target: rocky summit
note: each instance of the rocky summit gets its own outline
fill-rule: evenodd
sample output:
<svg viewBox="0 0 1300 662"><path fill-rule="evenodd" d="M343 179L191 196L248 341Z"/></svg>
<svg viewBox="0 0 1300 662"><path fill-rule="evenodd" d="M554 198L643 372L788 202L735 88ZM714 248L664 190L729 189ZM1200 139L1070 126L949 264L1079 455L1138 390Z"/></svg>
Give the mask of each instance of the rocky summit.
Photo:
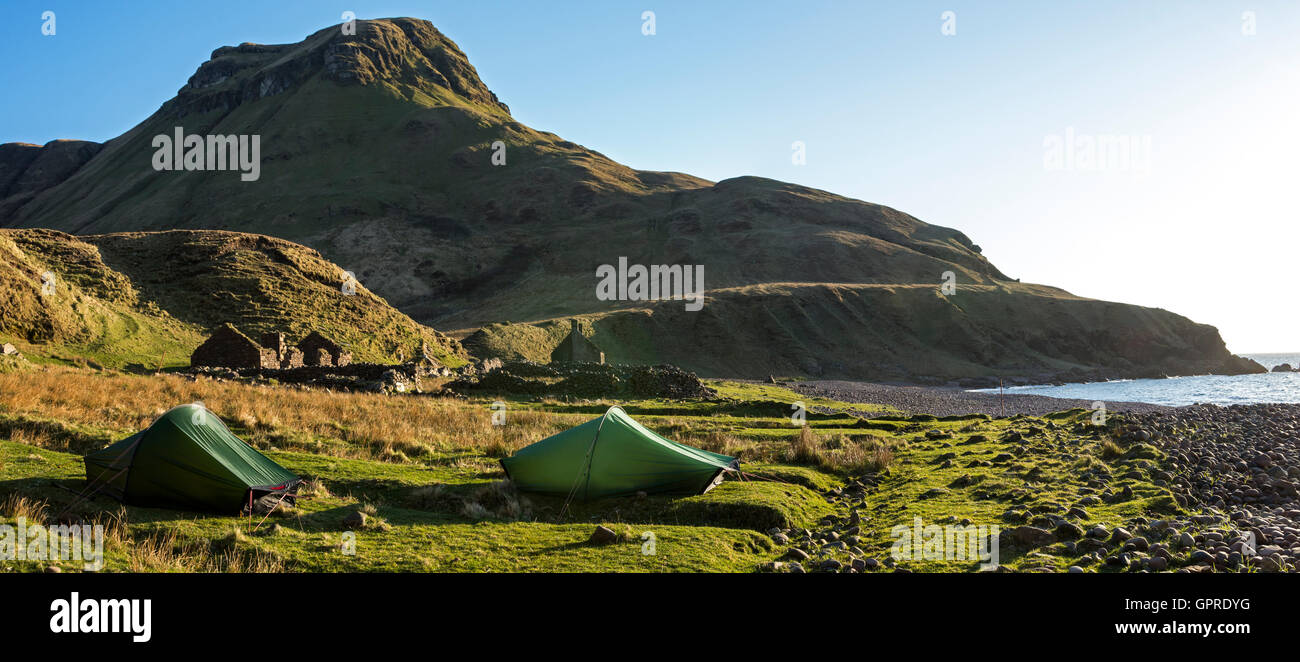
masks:
<svg viewBox="0 0 1300 662"><path fill-rule="evenodd" d="M0 227L50 228L81 235L184 229L233 231L274 236L307 246L356 277L363 286L421 324L455 332L488 357L544 361L574 317L582 317L611 363L673 364L705 376L762 377L770 375L940 382L996 375L1062 379L1254 372L1263 368L1229 354L1216 330L1167 311L1086 299L1052 287L1019 283L988 262L975 242L958 230L929 224L898 210L797 185L750 176L715 182L680 173L635 170L557 135L525 126L480 78L463 50L425 20L394 18L325 28L292 45L239 44L217 48L171 99L134 128L102 145L77 141L0 146ZM597 296L598 269L625 261L633 265L700 265L706 292L702 310L688 309L679 301ZM259 168L237 177L205 167L155 169L156 137L217 136L258 147Z"/></svg>

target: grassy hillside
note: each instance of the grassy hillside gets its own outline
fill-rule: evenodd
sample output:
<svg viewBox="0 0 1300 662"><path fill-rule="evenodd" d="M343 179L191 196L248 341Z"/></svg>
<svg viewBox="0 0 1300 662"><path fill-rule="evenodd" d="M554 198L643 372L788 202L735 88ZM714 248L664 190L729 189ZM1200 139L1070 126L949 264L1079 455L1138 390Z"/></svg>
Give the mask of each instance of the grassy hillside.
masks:
<svg viewBox="0 0 1300 662"><path fill-rule="evenodd" d="M826 376L958 377L997 371L1054 372L1075 367L1124 375L1195 372L1226 364L1223 343L1179 317L1096 303L1088 314L1062 313L1075 298L1050 288L1021 289L997 269L962 232L926 223L894 209L774 180L744 176L715 183L681 173L636 171L583 146L520 124L481 80L463 52L428 22L402 18L358 22L354 37L328 27L295 44L219 47L177 94L144 122L99 148L0 147L0 182L16 182L0 204L0 227L48 227L81 234L172 229L223 229L274 235L318 249L325 259L354 272L365 287L421 323L452 329L581 315L602 320L599 331L612 354L631 360L670 360L714 374L756 377L769 372ZM695 321L671 313L672 306L654 306L655 315L625 310L630 303L596 299L596 269L624 257L632 264L702 265L713 305ZM258 135L261 147L260 178L247 183L234 171L153 171L153 138L180 127L188 134ZM987 310L1016 308L1007 315L983 314L912 292L918 284L935 289L947 271L971 291L1011 293L1004 297L980 296ZM480 337L484 347L536 358L546 353L538 336L525 342ZM62 154L59 177L34 177L38 151ZM1138 342L1115 353L1115 324L1135 331ZM1022 323L1048 321L1051 330L1026 330ZM666 331L693 333L674 340L650 335ZM384 337L366 351L389 351Z"/></svg>
<svg viewBox="0 0 1300 662"><path fill-rule="evenodd" d="M711 291L703 311L687 312L679 301L662 302L649 307L583 317L583 330L613 363L671 363L708 376L812 375L879 380L948 380L992 375L1063 379L1173 375L1247 371L1252 366L1226 351L1215 329L1162 310L1085 299L1051 288L1014 283L960 286L955 294L944 296L935 285L890 285L780 283ZM492 324L466 336L464 343L475 354L544 361L570 328L566 319L526 324Z"/></svg>
<svg viewBox="0 0 1300 662"><path fill-rule="evenodd" d="M141 365L150 368L188 364L189 356L211 328L228 321L249 334L283 330L294 340L315 329L351 347L357 361L393 361L399 349L408 359L425 340L433 353L453 366L463 362L456 342L414 322L360 285L350 297L342 294L343 270L321 258L315 251L271 237L214 231L139 233L78 237L45 230L0 230L0 298L0 339L13 342L31 358L75 361L79 358L107 366ZM49 295L42 295L43 274L53 273L54 289Z"/></svg>
<svg viewBox="0 0 1300 662"><path fill-rule="evenodd" d="M46 359L120 366L133 363L155 366L187 364L190 351L202 341L201 328L174 317L142 295L128 277L104 263L96 246L60 233L44 231L0 231L0 340L13 343L32 360Z"/></svg>
<svg viewBox="0 0 1300 662"><path fill-rule="evenodd" d="M356 272L362 283L420 321L450 328L508 319L530 319L611 308L593 297L594 269L625 254L633 263L706 263L710 288L799 279L815 282L929 282L951 269L978 283L1001 277L961 232L930 225L892 209L776 181L747 177L713 183L687 175L632 170L582 146L517 123L479 80L459 49L423 20L359 21L355 38L327 28L296 45L218 48L178 95L139 125L113 141L63 183L0 209L0 223L11 226L49 227L81 234L174 228L239 230L280 236L317 248L330 260ZM176 125L196 134L258 134L261 138L261 178L244 183L235 172L154 172L152 137L171 133ZM492 166L493 142L505 143L506 165ZM373 57L333 59L352 48Z"/></svg>

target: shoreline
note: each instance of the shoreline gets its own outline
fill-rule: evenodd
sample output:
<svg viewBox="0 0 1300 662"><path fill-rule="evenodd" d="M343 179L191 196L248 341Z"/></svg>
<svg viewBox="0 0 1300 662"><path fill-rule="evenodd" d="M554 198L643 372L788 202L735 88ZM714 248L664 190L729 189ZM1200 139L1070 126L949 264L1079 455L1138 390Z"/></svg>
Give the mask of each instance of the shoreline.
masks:
<svg viewBox="0 0 1300 662"><path fill-rule="evenodd" d="M844 380L809 380L796 382L781 382L783 386L802 394L853 403L885 405L906 411L937 416L950 416L972 414L985 414L996 417L1002 415L1011 416L1020 414L1037 416L1073 408L1091 409L1094 401L1025 394L1005 394L976 392L956 387L896 385ZM1105 404L1108 412L1154 413L1172 411L1177 407L1138 402L1107 402Z"/></svg>

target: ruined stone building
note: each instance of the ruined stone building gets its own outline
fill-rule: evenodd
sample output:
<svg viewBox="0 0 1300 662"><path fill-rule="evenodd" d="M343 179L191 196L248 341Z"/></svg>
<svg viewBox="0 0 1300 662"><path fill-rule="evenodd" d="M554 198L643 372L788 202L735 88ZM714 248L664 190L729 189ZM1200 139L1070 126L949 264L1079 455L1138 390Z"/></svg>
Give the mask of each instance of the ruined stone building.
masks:
<svg viewBox="0 0 1300 662"><path fill-rule="evenodd" d="M304 365L304 354L301 349L286 342L284 333L266 333L261 336L261 344L264 348L272 350L275 354L278 362L278 367L282 369L296 368Z"/></svg>
<svg viewBox="0 0 1300 662"><path fill-rule="evenodd" d="M242 369L246 368L263 369L288 369L305 366L348 366L351 362L351 353L317 332L312 332L296 346L287 342L284 333L266 333L262 335L260 344L236 329L233 325L226 323L217 328L191 355L191 365Z"/></svg>
<svg viewBox="0 0 1300 662"><path fill-rule="evenodd" d="M313 331L297 344L303 355L303 361L305 365L314 366L336 366L340 367L350 365L352 358L351 352L344 350L341 346L317 332Z"/></svg>
<svg viewBox="0 0 1300 662"><path fill-rule="evenodd" d="M199 346L191 355L191 366L225 367L234 369L247 368L280 368L280 360L275 350L265 348L236 329L231 324L227 323L217 328L210 337Z"/></svg>
<svg viewBox="0 0 1300 662"><path fill-rule="evenodd" d="M578 320L572 319L570 332L551 354L550 362L562 362L605 363L604 353L581 333Z"/></svg>

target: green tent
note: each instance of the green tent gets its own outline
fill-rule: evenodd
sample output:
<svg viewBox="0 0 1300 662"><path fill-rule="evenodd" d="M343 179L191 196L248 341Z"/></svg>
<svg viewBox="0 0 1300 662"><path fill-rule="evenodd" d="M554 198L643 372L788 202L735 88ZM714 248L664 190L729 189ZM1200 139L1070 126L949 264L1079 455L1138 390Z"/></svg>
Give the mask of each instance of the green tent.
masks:
<svg viewBox="0 0 1300 662"><path fill-rule="evenodd" d="M101 490L131 505L167 507L234 513L253 500L272 494L292 493L301 479L238 439L219 419L200 404L176 406L158 418L147 429L85 457L88 495Z"/></svg>
<svg viewBox="0 0 1300 662"><path fill-rule="evenodd" d="M630 494L637 492L702 494L721 482L724 473L738 468L738 459L688 446L663 438L635 421L619 407L611 407L604 415L528 446L501 461L508 477L522 490L587 499Z"/></svg>

